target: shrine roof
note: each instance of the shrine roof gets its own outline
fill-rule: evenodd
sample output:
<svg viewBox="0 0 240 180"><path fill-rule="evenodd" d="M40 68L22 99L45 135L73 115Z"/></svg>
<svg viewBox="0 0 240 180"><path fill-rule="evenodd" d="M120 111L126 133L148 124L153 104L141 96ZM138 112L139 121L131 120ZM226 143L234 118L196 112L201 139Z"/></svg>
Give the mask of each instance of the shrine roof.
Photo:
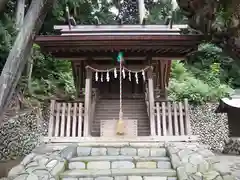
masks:
<svg viewBox="0 0 240 180"><path fill-rule="evenodd" d="M92 56L107 56L118 51L123 51L130 56L139 56L146 55L146 53L151 56L162 56L167 57L170 53L172 57L182 57L191 52L197 49L202 40L202 35L185 35L181 34L182 29L188 28L186 25L175 25L171 28L165 25L84 25L72 26L71 29L66 25L64 26L54 26L55 31L60 31L59 35L50 35L42 36L44 35L37 36L35 42L40 45L41 49L45 52L50 53L55 57L64 58L88 57L90 52Z"/></svg>

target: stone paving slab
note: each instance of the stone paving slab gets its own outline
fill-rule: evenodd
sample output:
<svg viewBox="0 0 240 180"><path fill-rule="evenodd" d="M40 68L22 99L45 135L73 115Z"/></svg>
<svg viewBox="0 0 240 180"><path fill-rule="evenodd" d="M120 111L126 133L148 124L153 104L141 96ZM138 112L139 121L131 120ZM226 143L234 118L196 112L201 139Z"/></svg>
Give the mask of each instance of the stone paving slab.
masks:
<svg viewBox="0 0 240 180"><path fill-rule="evenodd" d="M229 172L230 170L232 173L236 178L236 180L240 180L240 155L230 155L220 154L216 154L218 160L229 168Z"/></svg>

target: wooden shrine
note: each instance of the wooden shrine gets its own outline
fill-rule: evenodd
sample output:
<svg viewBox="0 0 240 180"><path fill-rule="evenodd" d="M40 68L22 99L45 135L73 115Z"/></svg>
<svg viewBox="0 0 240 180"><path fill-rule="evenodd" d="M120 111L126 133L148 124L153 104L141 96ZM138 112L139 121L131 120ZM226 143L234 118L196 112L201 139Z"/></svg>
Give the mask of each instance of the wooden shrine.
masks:
<svg viewBox="0 0 240 180"><path fill-rule="evenodd" d="M100 125L114 120L118 117L120 85L119 84L119 74L121 74L122 84L123 114L124 119L133 120L133 127L138 128L135 132L136 136L167 137L173 137L169 140L188 140L192 138L190 125L188 115L188 102L171 102L167 100L167 94L166 90L169 80L172 60L180 60L185 58L188 54L197 49L202 37L201 35L183 35L180 30L185 26L174 26L170 28L164 25L80 25L69 28L69 26L55 26L54 28L60 35L38 36L35 42L40 45L43 52L48 53L57 58L71 61L75 85L80 97L84 96L84 99L74 102L63 102L52 101L52 111L54 115L50 120L49 136L52 141L58 141L60 137L65 137L65 129L75 129L67 134L71 141L77 141L81 138L92 137L101 137L102 131L108 127ZM119 62L117 62L118 52L122 52L124 57L123 67L119 73ZM60 128L58 124L62 125L62 134ZM57 120L62 121L56 124ZM53 129L58 131L53 133ZM77 131L81 133L73 133Z"/></svg>

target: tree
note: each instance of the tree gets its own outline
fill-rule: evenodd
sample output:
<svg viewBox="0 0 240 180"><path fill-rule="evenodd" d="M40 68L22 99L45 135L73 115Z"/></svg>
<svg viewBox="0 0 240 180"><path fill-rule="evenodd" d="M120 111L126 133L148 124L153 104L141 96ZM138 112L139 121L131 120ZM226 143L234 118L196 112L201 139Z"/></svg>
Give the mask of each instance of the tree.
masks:
<svg viewBox="0 0 240 180"><path fill-rule="evenodd" d="M230 1L222 0L177 0L179 6L186 17L188 18L190 27L196 30L201 32L205 35L205 39L212 42L222 48L226 52L227 52L233 57L240 58L240 53L236 50L240 48L240 40L239 42L240 34L240 0L228 0Z"/></svg>
<svg viewBox="0 0 240 180"><path fill-rule="evenodd" d="M54 0L32 0L31 4L24 20L23 26L18 34L13 46L10 52L0 77L0 89L1 87L0 96L0 117L2 116L5 109L6 109L20 78L27 60L30 54L34 39L35 35L39 31L44 20L48 10L52 8Z"/></svg>

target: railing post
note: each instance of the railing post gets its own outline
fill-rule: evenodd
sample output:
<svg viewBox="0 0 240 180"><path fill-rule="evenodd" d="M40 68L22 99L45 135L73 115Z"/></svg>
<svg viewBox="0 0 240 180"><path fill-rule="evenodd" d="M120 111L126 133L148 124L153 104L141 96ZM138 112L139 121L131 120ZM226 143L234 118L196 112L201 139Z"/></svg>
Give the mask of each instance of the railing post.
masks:
<svg viewBox="0 0 240 180"><path fill-rule="evenodd" d="M149 99L148 97L149 101L149 110L150 124L150 128L151 136L156 136L155 120L154 109L155 105L154 98L154 93L153 76L153 71L151 67L148 71L148 89L149 93L148 91Z"/></svg>
<svg viewBox="0 0 240 180"><path fill-rule="evenodd" d="M85 90L85 99L84 104L85 102L84 107L85 111L84 112L84 134L83 132L84 137L88 136L90 135L89 126L91 115L91 106L92 90L92 74L91 70L87 69L86 70Z"/></svg>

